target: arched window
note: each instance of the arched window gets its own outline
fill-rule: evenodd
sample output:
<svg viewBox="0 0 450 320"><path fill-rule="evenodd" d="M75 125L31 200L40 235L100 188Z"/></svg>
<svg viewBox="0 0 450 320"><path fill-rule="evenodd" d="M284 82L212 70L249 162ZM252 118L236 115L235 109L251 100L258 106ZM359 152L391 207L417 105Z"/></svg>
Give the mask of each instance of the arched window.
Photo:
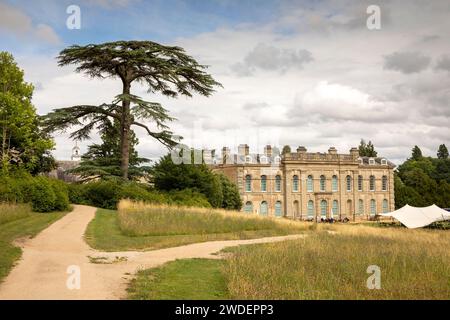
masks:
<svg viewBox="0 0 450 320"><path fill-rule="evenodd" d="M275 206L275 216L277 217L281 217L282 215L282 205L281 201L276 201Z"/></svg>
<svg viewBox="0 0 450 320"><path fill-rule="evenodd" d="M346 177L346 186L347 192L351 192L352 188L352 182L351 177L352 176L348 175Z"/></svg>
<svg viewBox="0 0 450 320"><path fill-rule="evenodd" d="M376 176L372 175L370 177L370 191L375 191L375 177Z"/></svg>
<svg viewBox="0 0 450 320"><path fill-rule="evenodd" d="M332 209L332 216L334 217L338 217L339 215L339 209L338 200L333 200Z"/></svg>
<svg viewBox="0 0 450 320"><path fill-rule="evenodd" d="M359 199L358 204L358 213L359 215L363 215L364 213L364 201L361 199Z"/></svg>
<svg viewBox="0 0 450 320"><path fill-rule="evenodd" d="M332 180L332 190L333 192L337 192L338 190L338 177L335 175L333 175Z"/></svg>
<svg viewBox="0 0 450 320"><path fill-rule="evenodd" d="M251 179L252 180L250 175L246 175L245 180L245 190L246 192L250 192L252 191L251 186L251 181L252 183Z"/></svg>
<svg viewBox="0 0 450 320"><path fill-rule="evenodd" d="M360 175L358 177L358 191L363 191L363 177L364 176Z"/></svg>
<svg viewBox="0 0 450 320"><path fill-rule="evenodd" d="M281 176L279 175L278 174L275 178L275 190L276 192L280 192L281 190Z"/></svg>
<svg viewBox="0 0 450 320"><path fill-rule="evenodd" d="M252 213L253 211L253 206L252 202L248 201L245 204L244 208L244 212L248 213Z"/></svg>
<svg viewBox="0 0 450 320"><path fill-rule="evenodd" d="M267 215L268 213L268 206L266 201L262 201L264 202L261 202L260 209L260 214L263 215Z"/></svg>
<svg viewBox="0 0 450 320"><path fill-rule="evenodd" d="M298 192L299 190L299 179L297 175L294 175L293 177L292 184L293 188L292 186L294 192Z"/></svg>
<svg viewBox="0 0 450 320"><path fill-rule="evenodd" d="M324 175L321 175L320 178L320 191L324 192L326 189L326 179Z"/></svg>
<svg viewBox="0 0 450 320"><path fill-rule="evenodd" d="M326 218L328 205L326 200L321 200L320 205L321 216L322 218Z"/></svg>
<svg viewBox="0 0 450 320"><path fill-rule="evenodd" d="M375 216L376 214L376 201L373 199L371 199L370 202L370 214L371 216Z"/></svg>
<svg viewBox="0 0 450 320"><path fill-rule="evenodd" d="M307 212L308 218L313 218L314 216L314 204L313 200L309 200L307 206Z"/></svg>
<svg viewBox="0 0 450 320"><path fill-rule="evenodd" d="M262 192L266 192L267 190L267 179L266 175L262 175L261 178L261 190Z"/></svg>
<svg viewBox="0 0 450 320"><path fill-rule="evenodd" d="M387 213L389 209L388 208L388 200L386 199L384 199L382 205L382 207L383 213Z"/></svg>
<svg viewBox="0 0 450 320"><path fill-rule="evenodd" d="M307 178L307 192L313 192L313 176L311 175L310 174Z"/></svg>
<svg viewBox="0 0 450 320"><path fill-rule="evenodd" d="M387 176L384 175L382 178L382 191L387 191L388 186L386 185L388 185L388 181Z"/></svg>

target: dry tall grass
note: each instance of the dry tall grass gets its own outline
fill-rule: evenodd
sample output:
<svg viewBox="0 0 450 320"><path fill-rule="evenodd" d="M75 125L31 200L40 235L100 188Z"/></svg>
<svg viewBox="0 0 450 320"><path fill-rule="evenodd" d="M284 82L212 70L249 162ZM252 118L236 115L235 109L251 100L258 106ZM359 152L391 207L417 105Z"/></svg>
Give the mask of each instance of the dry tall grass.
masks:
<svg viewBox="0 0 450 320"><path fill-rule="evenodd" d="M21 204L14 204L0 203L0 225L6 223L23 218L27 217L31 215L31 209L29 205Z"/></svg>
<svg viewBox="0 0 450 320"><path fill-rule="evenodd" d="M377 228L363 226L337 225L335 234L321 232L309 234L305 239L257 246L238 248L226 265L224 274L227 278L231 296L240 299L450 299L450 233L444 231ZM366 285L368 276L367 269L371 265L378 265L381 270L381 290L369 290Z"/></svg>
<svg viewBox="0 0 450 320"><path fill-rule="evenodd" d="M301 231L307 229L307 225L293 222L285 219L271 218L245 214L240 212L206 208L181 207L165 205L154 205L126 200L122 200L118 206L118 220L120 228L125 234L132 236L147 236L201 234L230 233L244 231L271 230L284 229L282 230Z"/></svg>

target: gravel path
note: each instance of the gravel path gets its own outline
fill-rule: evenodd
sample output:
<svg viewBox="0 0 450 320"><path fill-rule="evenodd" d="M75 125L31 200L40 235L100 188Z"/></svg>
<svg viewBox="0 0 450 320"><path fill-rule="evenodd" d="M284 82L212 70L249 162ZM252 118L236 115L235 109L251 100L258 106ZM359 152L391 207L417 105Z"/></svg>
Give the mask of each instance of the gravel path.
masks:
<svg viewBox="0 0 450 320"><path fill-rule="evenodd" d="M92 249L85 243L83 236L88 223L94 218L96 208L77 205L72 211L33 238L22 243L23 253L22 258L0 286L0 299L80 299L84 300L93 299L120 299L126 296L126 286L129 281L139 269L152 268L176 259L195 258L220 258L215 253L227 247L248 244L273 242L302 237L302 235L295 235L246 240L215 241L192 244L178 247L142 252L135 251L119 252L102 252ZM76 277L79 271L80 277Z"/></svg>

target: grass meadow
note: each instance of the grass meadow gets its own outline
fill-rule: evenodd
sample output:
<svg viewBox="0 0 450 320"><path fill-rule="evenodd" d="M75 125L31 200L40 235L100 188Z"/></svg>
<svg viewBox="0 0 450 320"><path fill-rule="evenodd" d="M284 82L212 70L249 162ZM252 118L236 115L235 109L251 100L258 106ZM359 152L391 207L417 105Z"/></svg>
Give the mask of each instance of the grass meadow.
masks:
<svg viewBox="0 0 450 320"><path fill-rule="evenodd" d="M209 241L247 239L301 233L308 229L308 225L296 223L282 219L253 216L238 212L214 209L181 207L162 205L152 205L124 200L119 203L118 211L98 209L95 219L88 226L85 237L88 243L93 247L100 250L109 251L138 250L150 250L178 246L192 243Z"/></svg>
<svg viewBox="0 0 450 320"><path fill-rule="evenodd" d="M30 205L17 204L0 204L0 282L9 272L21 255L21 249L13 244L14 241L20 238L36 236L35 235L63 216L65 214L60 212L46 213L38 213L32 212Z"/></svg>
<svg viewBox="0 0 450 320"><path fill-rule="evenodd" d="M402 228L379 228L357 225L335 225L333 234L319 229L308 232L306 238L276 243L236 247L227 249L226 259L220 261L195 259L174 261L156 269L141 271L130 285L129 299L193 299L201 288L204 299L310 299L450 299L450 232L437 230L410 230ZM369 274L366 269L372 265L378 266L381 271L381 289L369 290L366 285ZM210 275L215 277L209 281L209 285L196 288L197 276L206 265L210 270ZM185 287L190 286L191 292Z"/></svg>

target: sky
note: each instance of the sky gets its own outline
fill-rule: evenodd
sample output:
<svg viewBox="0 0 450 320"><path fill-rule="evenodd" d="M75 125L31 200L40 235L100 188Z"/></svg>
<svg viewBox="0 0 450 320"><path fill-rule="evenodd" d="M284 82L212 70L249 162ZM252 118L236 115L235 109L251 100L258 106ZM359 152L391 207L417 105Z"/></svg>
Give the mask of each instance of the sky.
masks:
<svg viewBox="0 0 450 320"><path fill-rule="evenodd" d="M35 86L33 102L39 114L45 114L56 108L82 104L99 104L112 101L121 90L121 83L112 79L92 79L74 72L74 66L58 67L55 57L67 46L122 40L152 40L163 44L181 46L200 63L209 66L208 72L223 85L210 97L197 96L174 99L148 93L144 86L134 85L131 92L151 101L160 102L177 120L169 124L173 132L184 137L183 142L196 148L220 149L225 145L236 151L239 144L248 143L252 153L262 153L265 145L289 145L294 149L304 145L310 152L326 152L331 145L341 153L348 153L350 148L358 145L361 138L372 141L380 155L398 164L410 156L412 147L417 144L426 156L435 156L440 143L450 146L450 4L448 0L412 1L284 0L153 0L54 0L14 1L0 0L0 50L11 52L24 72L26 80ZM166 153L166 149L137 128L140 143L137 150L143 156L154 160ZM56 133L54 156L61 160L69 159L74 142L68 139L68 133ZM65 23L71 14L66 11L71 4L80 7L80 29L69 29ZM369 5L377 5L380 10L380 29L369 29L367 23L374 13L366 11ZM78 142L83 152L90 143L99 141L94 133L92 140Z"/></svg>

